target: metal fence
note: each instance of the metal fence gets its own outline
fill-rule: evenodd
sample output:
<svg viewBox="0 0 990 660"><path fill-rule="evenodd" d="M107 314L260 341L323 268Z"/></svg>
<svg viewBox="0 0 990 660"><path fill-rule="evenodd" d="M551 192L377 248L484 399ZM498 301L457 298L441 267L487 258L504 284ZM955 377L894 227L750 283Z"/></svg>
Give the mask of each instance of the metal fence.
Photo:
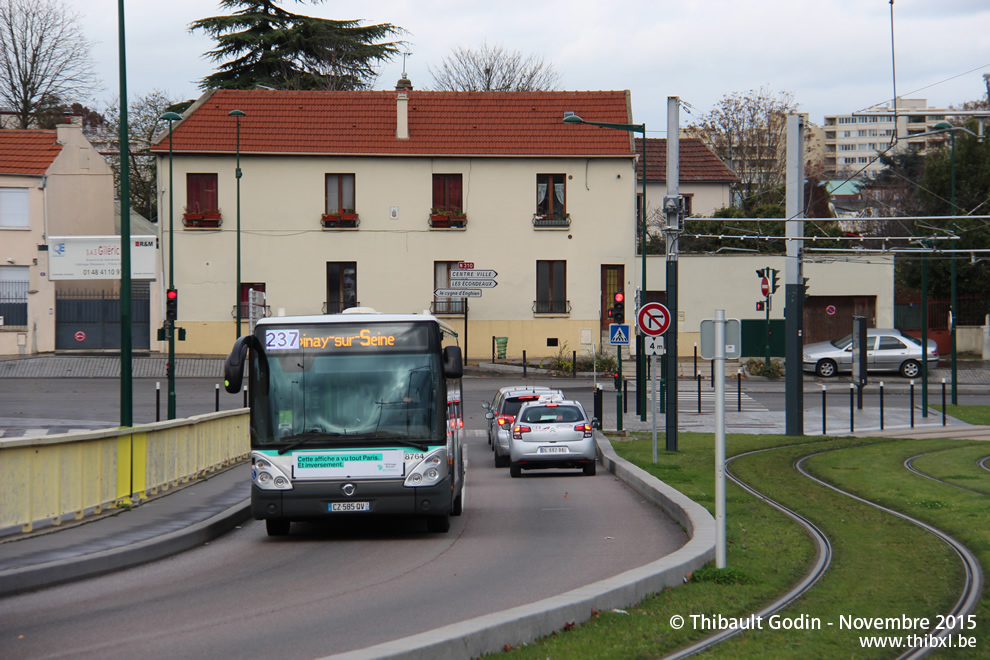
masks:
<svg viewBox="0 0 990 660"><path fill-rule="evenodd" d="M0 281L0 316L4 327L27 328L27 313L29 281Z"/></svg>

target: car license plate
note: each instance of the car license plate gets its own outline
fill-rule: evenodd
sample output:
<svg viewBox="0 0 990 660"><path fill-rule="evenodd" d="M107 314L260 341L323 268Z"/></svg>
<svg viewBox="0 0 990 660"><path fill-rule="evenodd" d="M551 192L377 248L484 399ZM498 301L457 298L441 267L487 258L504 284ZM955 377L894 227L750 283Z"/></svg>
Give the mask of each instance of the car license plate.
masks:
<svg viewBox="0 0 990 660"><path fill-rule="evenodd" d="M330 504L330 512L365 512L370 511L370 502L339 502Z"/></svg>
<svg viewBox="0 0 990 660"><path fill-rule="evenodd" d="M568 453L569 449L565 446L542 446L538 448L537 453L545 454L549 454Z"/></svg>

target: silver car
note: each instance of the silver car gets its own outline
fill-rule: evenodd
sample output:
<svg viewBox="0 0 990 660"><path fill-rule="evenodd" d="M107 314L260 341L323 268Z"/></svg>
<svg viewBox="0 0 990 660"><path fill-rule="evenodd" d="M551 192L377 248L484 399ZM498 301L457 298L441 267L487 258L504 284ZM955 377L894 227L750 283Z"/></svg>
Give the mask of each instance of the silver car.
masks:
<svg viewBox="0 0 990 660"><path fill-rule="evenodd" d="M484 402L480 405L487 410L485 417L488 423L488 441L493 450L495 467L502 468L509 466L509 438L511 431L511 427L521 406L525 403L538 400L542 395L556 395L563 396L562 391L543 386L510 386L499 389L491 402Z"/></svg>
<svg viewBox="0 0 990 660"><path fill-rule="evenodd" d="M897 371L906 378L918 378L921 373L922 348L920 340L895 329L884 329L868 328L866 344L868 371ZM820 377L827 378L840 373L852 373L852 333L840 339L806 345L803 350L803 371L812 371ZM937 365L939 357L936 343L929 338L927 355L928 367L932 368Z"/></svg>
<svg viewBox="0 0 990 660"><path fill-rule="evenodd" d="M509 451L510 461L510 474L513 478L520 477L522 469L568 468L581 468L586 476L596 475L597 450L593 432L599 421L590 419L580 402L568 400L558 396L543 396L539 401L523 404L512 427Z"/></svg>

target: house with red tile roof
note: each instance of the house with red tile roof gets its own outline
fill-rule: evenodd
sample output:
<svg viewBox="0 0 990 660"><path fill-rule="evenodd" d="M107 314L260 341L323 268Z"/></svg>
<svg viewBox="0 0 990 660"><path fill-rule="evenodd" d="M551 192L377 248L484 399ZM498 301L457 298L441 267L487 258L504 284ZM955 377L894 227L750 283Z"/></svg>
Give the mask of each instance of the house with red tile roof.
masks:
<svg viewBox="0 0 990 660"><path fill-rule="evenodd" d="M51 280L49 238L56 236L114 235L114 192L112 171L107 163L85 138L79 126L64 125L54 130L0 130L0 318L0 355L27 355L55 351L58 316L56 312L56 294L65 283Z"/></svg>
<svg viewBox="0 0 990 660"><path fill-rule="evenodd" d="M720 208L730 206L732 185L739 182L738 178L700 139L680 137L679 142L679 194L684 197L685 216L710 216ZM648 206L651 218L662 212L662 201L667 192L666 138L647 138L645 156ZM642 154L642 138L635 138L636 154Z"/></svg>
<svg viewBox="0 0 990 660"><path fill-rule="evenodd" d="M175 347L180 353L225 354L236 336L249 332L249 290L263 291L268 315L334 314L355 305L390 312L437 314L457 329L465 356L473 360L492 358L495 337L508 337L507 354L535 359L607 346L608 310L618 289L628 295L626 322L633 320L633 293L641 286L642 262L638 252L639 146L632 132L562 122L567 112L589 121L628 124L633 121L628 91L536 92L428 92L405 87L388 91L214 90L203 95L151 145L158 159L162 249L174 252L174 280L179 291L178 325L187 329L186 340ZM765 322L765 314L754 311L760 288L753 269L781 265L762 256L682 255L678 317L681 355L690 355L701 321L722 308L730 318ZM736 177L696 139L680 140L680 193L690 201L689 213L707 214L729 203L729 189ZM814 287L833 301L850 294L871 300L878 319L888 319L892 264L847 265L813 277ZM647 207L659 208L666 190L666 140L647 139ZM665 301L665 256L647 256L647 300ZM469 287L455 271L484 271L485 283ZM783 306L778 299L771 317L782 318Z"/></svg>
<svg viewBox="0 0 990 660"><path fill-rule="evenodd" d="M468 358L490 357L493 337L509 337L509 354L539 357L592 348L581 339L599 340L613 291L636 288L636 155L630 133L562 123L567 111L598 121L631 122L628 91L451 93L399 89L392 91L210 91L195 102L151 147L158 157L163 250L174 240L176 288L180 291L179 325L188 328L187 339L177 350L194 353L226 353L231 346L238 303L246 303L248 289L264 290L270 314L336 313L354 305L386 312L434 312L460 330ZM493 285L461 292L458 277L451 274L469 264L472 270L492 271Z"/></svg>

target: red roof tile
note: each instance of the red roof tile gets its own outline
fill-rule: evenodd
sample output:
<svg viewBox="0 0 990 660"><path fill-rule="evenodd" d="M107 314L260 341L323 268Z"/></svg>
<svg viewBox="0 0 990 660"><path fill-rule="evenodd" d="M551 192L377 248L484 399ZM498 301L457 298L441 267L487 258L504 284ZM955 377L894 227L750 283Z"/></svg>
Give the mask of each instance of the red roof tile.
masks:
<svg viewBox="0 0 990 660"><path fill-rule="evenodd" d="M44 175L62 149L62 145L56 143L57 131L51 130L0 130L0 174Z"/></svg>
<svg viewBox="0 0 990 660"><path fill-rule="evenodd" d="M631 118L628 91L581 92L446 92L408 91L409 140L396 139L397 91L342 92L314 91L218 90L201 98L173 128L173 151L191 153L234 153L236 146L235 119L227 114L235 108L246 113L240 120L240 152L343 155L484 156L633 156L630 132L562 123L565 110L595 121L629 123ZM168 151L167 132L152 151Z"/></svg>
<svg viewBox="0 0 990 660"><path fill-rule="evenodd" d="M738 182L738 178L699 138L679 138L679 159L680 181L703 182L722 182L729 183ZM666 161L667 139L647 138L646 172L647 182L666 182ZM635 138L636 152L641 154L642 138Z"/></svg>

